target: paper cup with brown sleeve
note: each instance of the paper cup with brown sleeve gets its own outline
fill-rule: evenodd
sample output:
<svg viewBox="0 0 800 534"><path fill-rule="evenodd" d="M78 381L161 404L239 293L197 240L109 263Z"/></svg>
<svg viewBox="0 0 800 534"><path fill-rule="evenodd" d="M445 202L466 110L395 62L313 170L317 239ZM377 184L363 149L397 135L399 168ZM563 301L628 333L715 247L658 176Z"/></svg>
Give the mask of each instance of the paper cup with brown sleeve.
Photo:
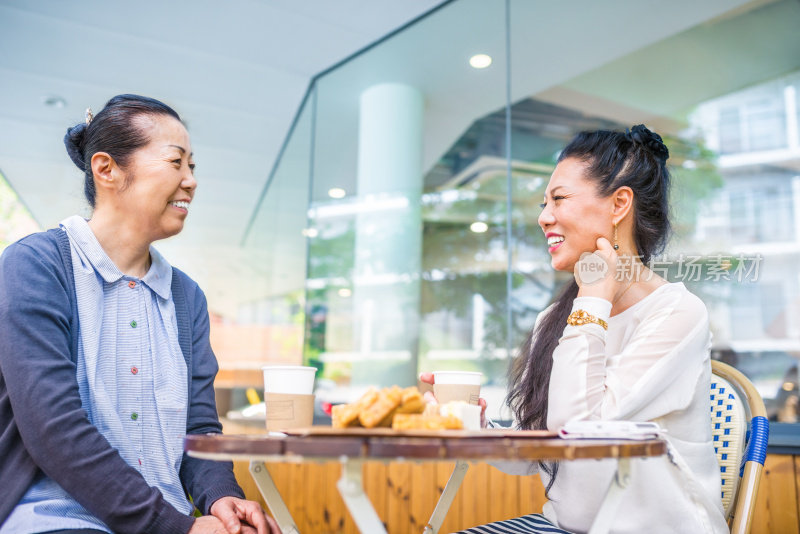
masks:
<svg viewBox="0 0 800 534"><path fill-rule="evenodd" d="M303 366L276 365L262 367L264 378L264 395L266 414L266 427L268 431L276 431L287 429L310 427L313 423L314 405L313 387L316 368Z"/></svg>
<svg viewBox="0 0 800 534"><path fill-rule="evenodd" d="M461 401L471 404L477 405L480 395L480 387L482 379L482 373L478 372L456 371L434 371L434 382L433 389L435 397L440 404L444 404L448 402Z"/></svg>

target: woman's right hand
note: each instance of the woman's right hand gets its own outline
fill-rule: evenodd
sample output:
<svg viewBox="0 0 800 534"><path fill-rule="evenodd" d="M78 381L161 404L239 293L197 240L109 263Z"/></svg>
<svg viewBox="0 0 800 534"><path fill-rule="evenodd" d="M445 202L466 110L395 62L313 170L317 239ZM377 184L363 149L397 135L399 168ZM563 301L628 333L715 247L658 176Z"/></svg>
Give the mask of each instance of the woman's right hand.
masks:
<svg viewBox="0 0 800 534"><path fill-rule="evenodd" d="M433 372L424 372L419 375L419 380L424 383L434 386L435 378ZM425 401L430 404L439 404L432 390L430 391L426 391L423 396Z"/></svg>
<svg viewBox="0 0 800 534"><path fill-rule="evenodd" d="M619 258L611 243L605 237L599 237L596 241L596 250L590 254L584 253L574 267L573 272L575 280L579 287L578 296L598 297L613 302L614 297L623 289L623 282L617 274Z"/></svg>
<svg viewBox="0 0 800 534"><path fill-rule="evenodd" d="M480 423L482 428L486 428L487 424L486 421L485 412L487 407L487 403L485 399L481 397L478 402L478 404L481 408ZM435 382L435 378L433 372L424 372L419 375L419 379L421 382L429 384L433 386ZM434 391L429 391L424 394L424 400L430 404L438 404L438 402L433 392Z"/></svg>
<svg viewBox="0 0 800 534"><path fill-rule="evenodd" d="M188 534L257 534L257 529L249 525L242 523L239 532L230 532L218 518L209 515L196 518ZM269 524L270 530L267 532L280 532L273 520Z"/></svg>
<svg viewBox="0 0 800 534"><path fill-rule="evenodd" d="M196 518L188 534L229 534L228 530L220 520L213 516L201 516L203 517Z"/></svg>

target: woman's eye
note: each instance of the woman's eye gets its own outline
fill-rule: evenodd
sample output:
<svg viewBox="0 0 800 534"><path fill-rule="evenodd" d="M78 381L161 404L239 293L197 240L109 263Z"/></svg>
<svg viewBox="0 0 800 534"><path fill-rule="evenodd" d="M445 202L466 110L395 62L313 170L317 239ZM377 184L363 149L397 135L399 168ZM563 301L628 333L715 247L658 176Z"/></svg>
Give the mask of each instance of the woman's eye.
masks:
<svg viewBox="0 0 800 534"><path fill-rule="evenodd" d="M176 159L171 161L173 162L172 163L177 165L180 166L182 162L182 160L180 159Z"/></svg>
<svg viewBox="0 0 800 534"><path fill-rule="evenodd" d="M567 197L561 196L554 196L552 199L554 202L557 201L565 199ZM538 205L542 209L546 208L547 204L547 202L544 202Z"/></svg>
<svg viewBox="0 0 800 534"><path fill-rule="evenodd" d="M190 163L189 166L190 169L193 173L195 168L195 163Z"/></svg>

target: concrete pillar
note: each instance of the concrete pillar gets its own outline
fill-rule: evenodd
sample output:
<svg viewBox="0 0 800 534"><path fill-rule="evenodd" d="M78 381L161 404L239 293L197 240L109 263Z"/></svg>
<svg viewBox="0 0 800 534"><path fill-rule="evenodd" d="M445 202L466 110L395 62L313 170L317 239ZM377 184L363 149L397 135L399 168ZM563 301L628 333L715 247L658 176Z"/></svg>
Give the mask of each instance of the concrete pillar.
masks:
<svg viewBox="0 0 800 534"><path fill-rule="evenodd" d="M415 88L402 84L386 83L367 88L360 98L358 173L357 179L358 209L356 217L355 264L353 295L356 347L370 363L363 362L353 368L353 381L384 385L397 384L416 384L420 315L420 279L422 247L422 225L420 205L423 181L422 173L423 95Z"/></svg>

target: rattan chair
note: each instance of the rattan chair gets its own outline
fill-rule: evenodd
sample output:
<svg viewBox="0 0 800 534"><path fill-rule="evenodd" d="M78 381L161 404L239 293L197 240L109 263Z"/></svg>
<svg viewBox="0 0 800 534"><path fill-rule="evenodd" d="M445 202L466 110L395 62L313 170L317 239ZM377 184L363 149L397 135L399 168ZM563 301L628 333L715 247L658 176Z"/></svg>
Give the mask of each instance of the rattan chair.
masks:
<svg viewBox="0 0 800 534"><path fill-rule="evenodd" d="M765 460L769 430L769 426L763 401L751 382L737 369L718 361L712 361L712 381L710 397L713 439L722 477L722 500L727 520L733 534L744 534L749 532L759 483Z"/></svg>

